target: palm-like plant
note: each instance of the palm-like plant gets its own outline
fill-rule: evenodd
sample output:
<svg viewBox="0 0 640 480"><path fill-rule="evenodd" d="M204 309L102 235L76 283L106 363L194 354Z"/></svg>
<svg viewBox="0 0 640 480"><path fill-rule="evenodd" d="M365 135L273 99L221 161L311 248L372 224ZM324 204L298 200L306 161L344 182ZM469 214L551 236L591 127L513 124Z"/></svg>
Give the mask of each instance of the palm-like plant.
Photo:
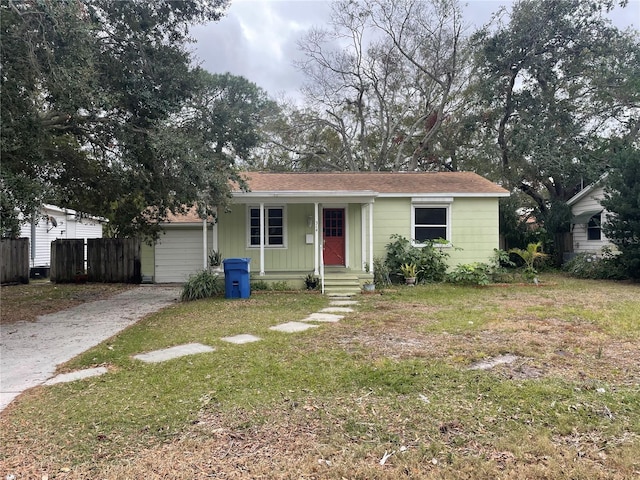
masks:
<svg viewBox="0 0 640 480"><path fill-rule="evenodd" d="M417 273L416 274L417 268L415 263L406 263L402 265L401 265L400 269L402 274L405 278L415 278Z"/></svg>
<svg viewBox="0 0 640 480"><path fill-rule="evenodd" d="M538 242L534 243L529 243L526 250L515 248L510 249L509 252L518 255L525 263L525 269L524 271L526 276L533 280L538 273L535 268L535 262L539 259L546 258L548 255L542 252L542 242Z"/></svg>

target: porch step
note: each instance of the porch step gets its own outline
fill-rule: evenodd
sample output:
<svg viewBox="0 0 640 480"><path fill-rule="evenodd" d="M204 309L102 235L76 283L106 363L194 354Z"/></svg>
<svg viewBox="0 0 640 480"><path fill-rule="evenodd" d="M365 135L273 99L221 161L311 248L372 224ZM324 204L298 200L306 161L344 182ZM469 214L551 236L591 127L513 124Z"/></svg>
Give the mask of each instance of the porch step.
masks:
<svg viewBox="0 0 640 480"><path fill-rule="evenodd" d="M351 296L360 293L361 288L359 279L357 275L344 273L344 274L327 273L325 276L324 288L325 286L325 294L329 296Z"/></svg>

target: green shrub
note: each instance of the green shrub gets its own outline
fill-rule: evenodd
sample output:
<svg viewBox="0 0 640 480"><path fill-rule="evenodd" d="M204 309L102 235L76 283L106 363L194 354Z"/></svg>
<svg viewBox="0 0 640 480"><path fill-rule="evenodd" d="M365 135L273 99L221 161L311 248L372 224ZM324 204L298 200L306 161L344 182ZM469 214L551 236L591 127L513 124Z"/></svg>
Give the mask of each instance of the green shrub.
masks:
<svg viewBox="0 0 640 480"><path fill-rule="evenodd" d="M417 265L417 276L418 282L422 283L441 282L445 280L448 267L447 261L449 254L442 248L436 245L442 245L447 242L430 242L422 247L413 247L418 249L420 253Z"/></svg>
<svg viewBox="0 0 640 480"><path fill-rule="evenodd" d="M390 278L396 281L400 281L404 278L401 272L402 265L407 264L416 264L417 278L418 282L439 282L445 279L448 266L447 261L449 254L442 249L436 246L443 242L428 242L424 246L420 247L413 246L407 238L397 234L392 234L390 243L385 246L387 252L385 261L389 274Z"/></svg>
<svg viewBox="0 0 640 480"><path fill-rule="evenodd" d="M489 265L488 273L492 282L512 282L514 275L512 273L517 264L510 259L510 253L504 250L498 249L494 249L493 257Z"/></svg>
<svg viewBox="0 0 640 480"><path fill-rule="evenodd" d="M224 288L223 284L220 280L218 275L204 270L196 274L190 276L188 280L184 285L182 290L181 299L183 301L190 301L217 296L224 292Z"/></svg>
<svg viewBox="0 0 640 480"><path fill-rule="evenodd" d="M307 290L317 290L320 284L320 279L312 272L307 275L304 280L305 284Z"/></svg>
<svg viewBox="0 0 640 480"><path fill-rule="evenodd" d="M375 284L377 288L383 288L391 284L389 268L383 259L379 257L374 257L373 262L374 269L373 273L374 277L373 283Z"/></svg>
<svg viewBox="0 0 640 480"><path fill-rule="evenodd" d="M292 290L286 281L279 281L277 282L272 282L270 288L274 291L287 291Z"/></svg>
<svg viewBox="0 0 640 480"><path fill-rule="evenodd" d="M603 248L602 254L588 253L580 253L567 262L563 266L563 270L571 276L586 279L625 279L624 269L620 263L619 257L607 248Z"/></svg>
<svg viewBox="0 0 640 480"><path fill-rule="evenodd" d="M251 290L260 291L264 291L269 290L269 285L266 281L262 280L251 280L250 284Z"/></svg>
<svg viewBox="0 0 640 480"><path fill-rule="evenodd" d="M486 285L491 283L491 279L492 267L486 263L477 262L470 264L458 264L447 276L447 282L465 285Z"/></svg>

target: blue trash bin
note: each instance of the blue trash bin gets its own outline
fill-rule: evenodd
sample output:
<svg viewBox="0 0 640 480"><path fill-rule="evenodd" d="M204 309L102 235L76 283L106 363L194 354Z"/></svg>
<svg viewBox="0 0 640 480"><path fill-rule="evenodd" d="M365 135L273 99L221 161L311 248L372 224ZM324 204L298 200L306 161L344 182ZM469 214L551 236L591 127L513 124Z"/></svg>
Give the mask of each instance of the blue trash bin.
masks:
<svg viewBox="0 0 640 480"><path fill-rule="evenodd" d="M228 258L223 261L225 280L225 298L249 298L250 294L250 258Z"/></svg>

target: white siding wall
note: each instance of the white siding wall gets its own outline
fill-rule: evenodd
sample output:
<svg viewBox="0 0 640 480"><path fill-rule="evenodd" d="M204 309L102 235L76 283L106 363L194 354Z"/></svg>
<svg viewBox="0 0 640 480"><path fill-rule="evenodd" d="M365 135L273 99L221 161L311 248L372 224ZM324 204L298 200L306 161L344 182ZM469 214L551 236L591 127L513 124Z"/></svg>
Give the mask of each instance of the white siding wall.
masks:
<svg viewBox="0 0 640 480"><path fill-rule="evenodd" d="M578 253L591 252L600 252L603 247L607 246L611 247L612 245L603 233L600 240L588 240L587 235L587 224L574 224L572 228L573 244L574 252ZM572 212L575 217L584 212L597 210L602 208L600 201L604 196L604 191L602 187L596 187L587 195L572 206ZM606 223L606 209L602 214L602 221Z"/></svg>
<svg viewBox="0 0 640 480"><path fill-rule="evenodd" d="M30 267L50 266L51 242L57 239L68 239L81 238L85 239L102 237L102 226L99 222L89 219L76 220L75 214L66 214L57 210L53 210L45 208L42 213L54 218L58 226L55 226L45 218L41 218L36 226L36 254L35 259L32 259L31 250L31 223L26 223L21 228L21 237L25 237L30 239Z"/></svg>

